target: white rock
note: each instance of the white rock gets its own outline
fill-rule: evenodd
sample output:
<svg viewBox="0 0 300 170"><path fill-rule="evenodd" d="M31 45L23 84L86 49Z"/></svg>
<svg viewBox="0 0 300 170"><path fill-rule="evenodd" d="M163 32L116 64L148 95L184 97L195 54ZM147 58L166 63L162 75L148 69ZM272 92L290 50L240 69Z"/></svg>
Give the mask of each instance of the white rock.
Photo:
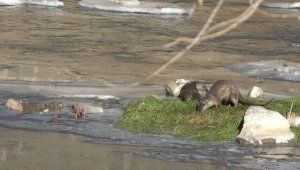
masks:
<svg viewBox="0 0 300 170"><path fill-rule="evenodd" d="M132 6L136 6L140 4L139 1L135 0L129 0L127 1L122 1L122 4L125 5Z"/></svg>
<svg viewBox="0 0 300 170"><path fill-rule="evenodd" d="M177 97L180 93L181 88L187 83L191 81L189 80L181 79L177 79L175 80L171 80L167 81L166 88L167 93L171 95L172 96L173 96Z"/></svg>
<svg viewBox="0 0 300 170"><path fill-rule="evenodd" d="M13 99L8 99L5 105L6 108L10 110L14 110L16 111L23 112L24 110L24 106L22 101L18 101Z"/></svg>
<svg viewBox="0 0 300 170"><path fill-rule="evenodd" d="M255 98L260 96L264 93L263 92L262 88L255 86L254 85L248 94L249 96Z"/></svg>
<svg viewBox="0 0 300 170"><path fill-rule="evenodd" d="M295 116L295 113L291 113L293 114L287 116L287 119L290 124L291 127L299 127L300 125L300 117L299 116Z"/></svg>
<svg viewBox="0 0 300 170"><path fill-rule="evenodd" d="M89 113L101 113L103 112L103 108L99 106L93 106L89 104L85 103L78 103L78 104L81 109L84 109L84 112Z"/></svg>
<svg viewBox="0 0 300 170"><path fill-rule="evenodd" d="M288 141L294 138L294 133L290 129L290 125L287 119L283 117L280 113L274 111L268 110L260 106L250 106L246 113L244 117L244 122L243 127L240 133L237 137L240 142L245 141L252 144L257 144L261 145L267 143L272 143L272 141L275 143L288 143Z"/></svg>
<svg viewBox="0 0 300 170"><path fill-rule="evenodd" d="M49 109L45 109L44 111L43 109L43 113L48 113L49 111Z"/></svg>
<svg viewBox="0 0 300 170"><path fill-rule="evenodd" d="M298 127L300 126L300 117L296 117L293 122L293 126Z"/></svg>

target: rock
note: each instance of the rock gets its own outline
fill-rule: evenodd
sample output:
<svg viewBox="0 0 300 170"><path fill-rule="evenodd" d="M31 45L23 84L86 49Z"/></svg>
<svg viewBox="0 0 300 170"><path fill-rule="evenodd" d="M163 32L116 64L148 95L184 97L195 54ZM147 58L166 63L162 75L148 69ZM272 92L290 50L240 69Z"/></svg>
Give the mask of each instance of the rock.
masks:
<svg viewBox="0 0 300 170"><path fill-rule="evenodd" d="M275 68L274 70L278 72L286 73L290 73L291 74L297 70L297 68L293 66L288 65L284 63L285 64L280 65L276 67Z"/></svg>
<svg viewBox="0 0 300 170"><path fill-rule="evenodd" d="M5 105L6 108L11 110L15 110L15 111L32 113L33 112L50 112L61 111L64 107L63 103L62 102L58 102L54 101L46 103L24 103L23 101L19 101L12 99L8 99L8 100Z"/></svg>
<svg viewBox="0 0 300 170"><path fill-rule="evenodd" d="M298 116L296 117L295 117L288 119L288 120L290 124L290 126L295 127L299 127L300 125L300 117Z"/></svg>
<svg viewBox="0 0 300 170"><path fill-rule="evenodd" d="M274 111L268 110L260 106L250 106L245 115L243 120L244 120L241 131L237 137L238 141L241 143L248 143L257 145L268 144L288 143L288 141L294 138L294 133L290 129L290 125L287 119L283 117L280 113Z"/></svg>
<svg viewBox="0 0 300 170"><path fill-rule="evenodd" d="M141 3L137 0L109 0L112 2L116 4L121 4L127 6L137 6Z"/></svg>
<svg viewBox="0 0 300 170"><path fill-rule="evenodd" d="M101 113L103 112L103 108L99 106L93 106L89 104L85 103L78 103L76 104L79 108L84 109L84 112L89 113Z"/></svg>
<svg viewBox="0 0 300 170"><path fill-rule="evenodd" d="M290 126L295 127L299 127L300 125L300 118L299 116L295 116L297 115L293 112L292 113L293 107L293 101L292 104L291 104L289 112L288 111L286 118L287 116L288 123L289 121Z"/></svg>
<svg viewBox="0 0 300 170"><path fill-rule="evenodd" d="M8 100L5 105L6 108L10 110L16 110L14 111L24 112L24 103L21 101L17 101L13 99L8 99Z"/></svg>
<svg viewBox="0 0 300 170"><path fill-rule="evenodd" d="M187 83L191 81L189 80L181 79L177 79L175 80L168 80L165 87L167 94L169 94L169 95L177 97L180 93L181 88Z"/></svg>
<svg viewBox="0 0 300 170"><path fill-rule="evenodd" d="M264 93L263 92L262 88L255 86L253 86L253 87L248 94L249 96L255 98L260 96Z"/></svg>

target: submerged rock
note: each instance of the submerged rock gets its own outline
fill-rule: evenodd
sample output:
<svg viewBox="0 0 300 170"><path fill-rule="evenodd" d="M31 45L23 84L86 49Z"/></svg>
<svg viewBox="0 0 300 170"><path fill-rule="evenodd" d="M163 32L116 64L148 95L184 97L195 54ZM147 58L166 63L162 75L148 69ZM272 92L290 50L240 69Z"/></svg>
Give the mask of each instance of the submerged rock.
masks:
<svg viewBox="0 0 300 170"><path fill-rule="evenodd" d="M13 99L8 99L5 105L6 108L10 110L14 110L20 112L25 112L29 113L36 112L53 112L60 111L64 108L64 104L61 102L52 101L47 103L26 103L22 101L18 101Z"/></svg>
<svg viewBox="0 0 300 170"><path fill-rule="evenodd" d="M258 145L267 144L271 144L288 143L288 141L294 138L294 133L290 129L290 125L287 119L283 117L280 113L274 111L268 110L260 106L250 106L245 115L243 121L244 121L242 127L241 131L237 137L238 141L243 144L249 144L247 143Z"/></svg>
<svg viewBox="0 0 300 170"><path fill-rule="evenodd" d="M253 86L253 87L248 94L249 96L255 98L260 96L264 93L263 92L262 88L255 86Z"/></svg>
<svg viewBox="0 0 300 170"><path fill-rule="evenodd" d="M24 110L24 108L23 104L25 104L21 101L19 101L12 99L8 99L5 105L6 108L10 110L14 110L19 112L23 112Z"/></svg>
<svg viewBox="0 0 300 170"><path fill-rule="evenodd" d="M75 105L76 106L84 110L84 112L89 113L101 113L103 112L103 108L99 106L93 106L87 103L77 103L73 106L75 109Z"/></svg>

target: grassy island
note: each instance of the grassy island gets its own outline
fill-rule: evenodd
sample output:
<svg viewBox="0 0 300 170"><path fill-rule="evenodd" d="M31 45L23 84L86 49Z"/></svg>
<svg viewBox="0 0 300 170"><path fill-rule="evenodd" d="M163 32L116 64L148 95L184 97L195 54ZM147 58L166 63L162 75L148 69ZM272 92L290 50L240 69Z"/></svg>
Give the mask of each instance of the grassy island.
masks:
<svg viewBox="0 0 300 170"><path fill-rule="evenodd" d="M201 141L224 141L235 140L238 132L237 128L242 118L248 107L244 105L239 104L237 108L226 106L222 106L218 108L211 108L203 112L196 112L196 106L197 102L193 101L183 102L178 99L172 99L168 98L164 99L158 99L154 97L146 97L146 98L127 104L123 106L124 112L123 118L118 122L118 126L132 132L139 133L164 134L170 134L192 140ZM265 108L276 111L284 115L289 111L292 101L294 102L293 112L300 114L300 96L287 99L274 101ZM298 128L292 128L292 130L296 136L295 141L300 142L300 127Z"/></svg>

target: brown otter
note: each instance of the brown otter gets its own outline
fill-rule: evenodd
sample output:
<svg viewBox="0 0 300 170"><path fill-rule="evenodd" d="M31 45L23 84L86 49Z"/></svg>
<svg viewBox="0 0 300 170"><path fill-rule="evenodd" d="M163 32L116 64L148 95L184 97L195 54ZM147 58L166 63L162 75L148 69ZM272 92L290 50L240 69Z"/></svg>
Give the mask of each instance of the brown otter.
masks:
<svg viewBox="0 0 300 170"><path fill-rule="evenodd" d="M187 83L181 88L180 93L178 96L182 101L193 100L200 100L208 91L207 87L202 83L198 81L194 81Z"/></svg>
<svg viewBox="0 0 300 170"><path fill-rule="evenodd" d="M259 103L245 99L241 94L237 87L234 85L232 81L226 80L220 80L216 82L215 82L208 92L206 93L205 97L200 100L196 107L197 112L198 111L203 111L213 106L219 107L222 104L228 105L229 104L233 106L234 107L236 107L238 103L240 103L248 105L252 105L263 106L268 104L275 99L270 100L265 103Z"/></svg>

